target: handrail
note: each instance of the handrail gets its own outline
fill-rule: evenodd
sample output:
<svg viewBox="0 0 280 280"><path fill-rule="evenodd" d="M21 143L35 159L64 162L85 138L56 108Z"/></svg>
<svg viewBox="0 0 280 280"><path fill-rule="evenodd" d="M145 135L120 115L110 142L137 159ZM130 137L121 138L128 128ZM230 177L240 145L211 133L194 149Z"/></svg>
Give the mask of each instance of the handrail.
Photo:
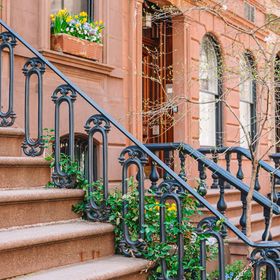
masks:
<svg viewBox="0 0 280 280"><path fill-rule="evenodd" d="M252 157L248 149L246 149L242 147L217 147L215 148L201 148L197 149L202 153L204 154L207 153L224 153L228 152L233 153L237 153L241 154L251 161L252 161ZM276 177L280 179L280 170L277 169L273 167L269 164L263 160L259 160L258 162L259 166L263 168L266 171L272 174Z"/></svg>
<svg viewBox="0 0 280 280"><path fill-rule="evenodd" d="M0 24L8 31L12 34L28 49L43 62L66 83L97 111L102 115L132 142L162 168L167 172L189 193L197 200L202 204L211 212L218 218L223 220L224 224L240 238L244 242L249 246L256 248L280 248L280 242L272 242L270 241L257 243L252 241L245 235L236 227L223 215L218 211L205 199L201 196L189 185L181 178L170 168L162 161L150 150L130 133L109 114L104 110L91 98L83 91L77 86L73 83L59 70L50 62L38 51L30 45L18 34L14 31L5 23L0 18ZM273 206L274 210L278 213L280 213L280 209L273 205L266 203L267 207ZM205 159L205 163L213 168L212 162ZM227 175L223 175L230 180L235 177L225 174ZM238 184L239 181L236 178L232 183ZM201 155L200 153L194 150L194 155Z"/></svg>

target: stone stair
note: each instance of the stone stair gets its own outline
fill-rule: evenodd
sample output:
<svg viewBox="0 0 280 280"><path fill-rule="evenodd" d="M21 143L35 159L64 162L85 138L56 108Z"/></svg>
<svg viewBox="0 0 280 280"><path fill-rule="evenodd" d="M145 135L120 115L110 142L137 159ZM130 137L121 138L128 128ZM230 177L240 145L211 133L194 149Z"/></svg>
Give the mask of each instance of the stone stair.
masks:
<svg viewBox="0 0 280 280"><path fill-rule="evenodd" d="M12 128L0 128L0 269L0 279L74 279L124 279L147 279L147 273L139 273L146 268L148 262L144 260L123 257L114 255L114 229L112 225L104 223L96 223L84 221L72 212L72 205L82 200L84 193L80 190L44 188L46 184L50 179L50 169L48 163L42 158L31 158L23 156L21 150L21 145L24 135L22 129Z"/></svg>
<svg viewBox="0 0 280 280"><path fill-rule="evenodd" d="M233 189L225 189L225 200L227 204L227 209L225 215L235 226L241 229L239 222L242 212L242 204L240 198L240 191ZM252 234L250 237L251 240L258 242L262 240L262 235L265 228L263 209L259 204L253 201L252 204L252 214L251 218L252 224ZM245 258L247 254L247 246L240 240L230 230L228 233L227 242L229 246L229 255L230 263L237 259ZM280 241L280 215L273 215L271 231L274 241ZM208 189L206 197L207 201L211 203L214 208L217 208L217 203L219 199L219 190L215 189ZM208 210L203 208L202 211L203 215L208 216L211 214Z"/></svg>

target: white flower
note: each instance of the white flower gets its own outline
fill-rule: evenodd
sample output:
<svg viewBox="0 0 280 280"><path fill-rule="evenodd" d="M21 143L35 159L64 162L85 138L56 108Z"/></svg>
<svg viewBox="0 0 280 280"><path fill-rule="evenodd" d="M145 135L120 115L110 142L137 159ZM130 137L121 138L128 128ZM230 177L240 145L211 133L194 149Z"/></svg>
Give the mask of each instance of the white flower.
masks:
<svg viewBox="0 0 280 280"><path fill-rule="evenodd" d="M71 27L70 32L73 32L75 30L72 28Z"/></svg>
<svg viewBox="0 0 280 280"><path fill-rule="evenodd" d="M69 31L69 27L67 27L66 29L67 33Z"/></svg>
<svg viewBox="0 0 280 280"><path fill-rule="evenodd" d="M217 239L213 237L209 237L208 239L207 237L206 243L207 245L212 246L216 244L217 243Z"/></svg>
<svg viewBox="0 0 280 280"><path fill-rule="evenodd" d="M227 10L228 8L226 4L223 4L222 7L223 10Z"/></svg>
<svg viewBox="0 0 280 280"><path fill-rule="evenodd" d="M272 35L269 35L265 37L264 40L264 41L268 43L272 41L273 39Z"/></svg>

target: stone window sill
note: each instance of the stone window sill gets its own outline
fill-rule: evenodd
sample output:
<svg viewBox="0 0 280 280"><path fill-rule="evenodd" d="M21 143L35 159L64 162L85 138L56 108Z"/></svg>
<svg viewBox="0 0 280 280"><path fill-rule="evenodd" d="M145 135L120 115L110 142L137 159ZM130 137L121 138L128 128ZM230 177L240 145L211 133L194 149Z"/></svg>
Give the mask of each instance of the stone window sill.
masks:
<svg viewBox="0 0 280 280"><path fill-rule="evenodd" d="M95 72L109 76L115 76L121 78L119 74L115 72L119 72L118 71L114 71L115 67L102 63L87 59L67 54L51 50L40 50L40 51L49 61L58 65L67 66L93 72Z"/></svg>

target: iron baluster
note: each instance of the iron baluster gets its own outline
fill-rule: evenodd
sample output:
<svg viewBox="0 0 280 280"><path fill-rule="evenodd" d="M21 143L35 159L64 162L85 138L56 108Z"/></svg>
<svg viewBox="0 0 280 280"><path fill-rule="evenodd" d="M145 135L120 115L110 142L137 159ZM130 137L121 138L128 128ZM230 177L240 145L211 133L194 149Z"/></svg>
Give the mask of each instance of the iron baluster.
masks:
<svg viewBox="0 0 280 280"><path fill-rule="evenodd" d="M158 190L157 183L160 177L159 178L159 174L157 170L156 164L153 160L152 162L151 171L149 178L151 182L151 186L150 188L154 193L158 192Z"/></svg>
<svg viewBox="0 0 280 280"><path fill-rule="evenodd" d="M211 186L212 189L218 189L219 187L219 176L214 172L212 172L212 176L213 182ZM213 162L217 164L218 160L218 154L215 150L212 154L212 158Z"/></svg>
<svg viewBox="0 0 280 280"><path fill-rule="evenodd" d="M231 153L228 151L226 151L225 157L226 165L226 169L229 173L231 172L230 168L231 158ZM227 182L225 182L225 189L230 189L231 187L231 185Z"/></svg>
<svg viewBox="0 0 280 280"><path fill-rule="evenodd" d="M207 187L206 182L207 176L205 171L205 167L203 163L200 160L198 163L199 179L200 179L199 181L198 192L202 197L206 196L207 192Z"/></svg>
<svg viewBox="0 0 280 280"><path fill-rule="evenodd" d="M260 165L258 165L256 171L256 176L254 189L257 191L261 190L260 189L259 177Z"/></svg>
<svg viewBox="0 0 280 280"><path fill-rule="evenodd" d="M43 131L43 74L45 73L46 67L44 63L39 59L35 57L28 60L25 64L23 68L23 73L25 76L25 113L24 111L25 119L25 134L23 144L22 143L23 152L28 156L34 157L42 155L44 150ZM30 80L33 75L37 75L38 86L37 90L38 98L38 118L37 137L36 141L30 137Z"/></svg>
<svg viewBox="0 0 280 280"><path fill-rule="evenodd" d="M224 183L225 183L224 179L220 178L219 181L220 190L220 194L219 199L217 203L217 209L224 215L227 208L227 205L225 199L225 190ZM223 225L222 224L221 234L224 239L227 235L227 231L225 226Z"/></svg>
<svg viewBox="0 0 280 280"><path fill-rule="evenodd" d="M243 233L246 235L246 226L247 220L246 216L247 210L247 193L246 193L243 191L241 191L242 212L239 222L240 225ZM244 175L242 167L242 154L238 153L237 152L238 169L236 177L240 180L242 181L244 179Z"/></svg>
<svg viewBox="0 0 280 280"><path fill-rule="evenodd" d="M9 127L13 125L16 117L16 115L13 108L14 106L14 101L13 103L14 97L14 49L17 43L16 37L10 32L2 32L0 35L0 90L0 127ZM3 63L2 59L3 55L2 56L3 52L4 49L8 49L9 57L9 93L8 108L6 112L2 112L2 99L3 95L2 90L2 79L3 79L2 75Z"/></svg>
<svg viewBox="0 0 280 280"><path fill-rule="evenodd" d="M66 155L72 163L74 160L74 107L73 105L76 99L76 93L70 86L66 85L61 85L55 90L52 96L52 99L55 104L55 129L54 133L55 143L55 159L54 170L52 174L53 183L56 187L65 188L71 188L75 186L75 177L71 175L66 174L63 170L60 163L61 158L60 147L60 124L59 126L60 118L60 107L63 102L67 103L69 111L69 135L68 154Z"/></svg>
<svg viewBox="0 0 280 280"><path fill-rule="evenodd" d="M264 217L265 221L265 229L262 236L262 240L264 241L268 240L272 240L272 236L270 231L269 229L270 219L272 218L270 210L270 208L264 207L263 212Z"/></svg>
<svg viewBox="0 0 280 280"><path fill-rule="evenodd" d="M164 162L167 166L171 168L172 162L171 155L171 151L169 150L164 150ZM171 178L168 172L167 173L165 169L164 171L163 178L165 180L167 180Z"/></svg>
<svg viewBox="0 0 280 280"><path fill-rule="evenodd" d="M103 222L108 220L109 214L109 208L105 205L108 197L108 138L108 134L110 130L110 123L104 116L97 114L90 117L87 121L84 127L88 135L88 153L87 157L88 161L87 179L89 184L88 189L88 193L90 198L88 203L86 207L86 212L88 219L95 221ZM91 195L95 189L93 184L95 179L94 176L94 163L92 159L94 152L94 145L93 138L96 133L101 134L102 142L102 170L103 174L102 178L103 190L103 201L95 201L95 198Z"/></svg>
<svg viewBox="0 0 280 280"><path fill-rule="evenodd" d="M148 161L146 154L136 147L129 147L124 149L119 157L119 161L122 166L122 195L125 197L128 193L128 168L131 166L135 166L139 174L138 179L139 205L139 225L138 240L134 241L131 239L128 226L124 218L122 224L123 230L123 234L122 239L119 244L119 251L126 256L130 256L141 257L141 250L145 247L144 234L143 226L145 221L144 216L144 178L145 180L144 171L144 167ZM124 197L122 205L122 217L126 217L128 210L128 202Z"/></svg>
<svg viewBox="0 0 280 280"><path fill-rule="evenodd" d="M180 150L179 152L180 166L180 171L179 175L183 180L187 182L186 166L185 164L186 156L183 151Z"/></svg>

